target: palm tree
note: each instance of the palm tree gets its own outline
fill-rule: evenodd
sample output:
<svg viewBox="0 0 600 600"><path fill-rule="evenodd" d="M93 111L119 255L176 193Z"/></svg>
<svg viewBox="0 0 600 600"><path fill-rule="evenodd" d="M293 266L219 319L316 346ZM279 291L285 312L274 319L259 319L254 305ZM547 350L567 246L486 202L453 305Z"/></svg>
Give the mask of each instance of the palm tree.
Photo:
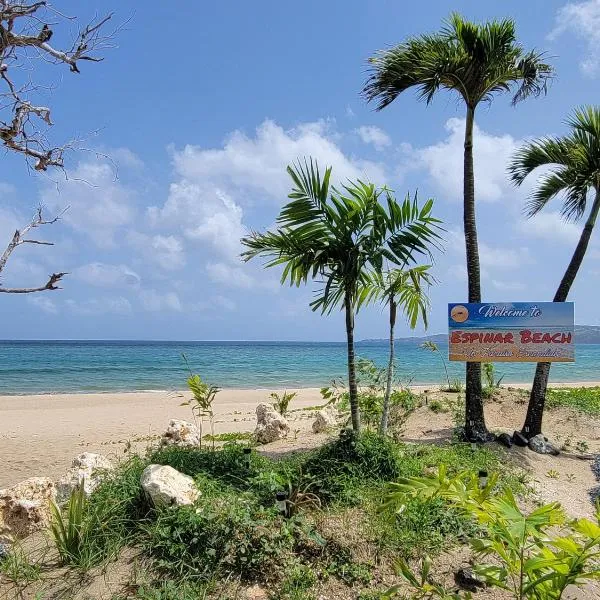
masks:
<svg viewBox="0 0 600 600"><path fill-rule="evenodd" d="M392 390L395 354L395 347L394 332L396 323L398 308L406 315L410 328L414 330L420 318L427 328L428 322L429 301L423 285L431 285L433 280L429 273L430 265L422 265L407 270L397 269L383 273L374 274L371 294L374 298L380 296L389 309L389 356L382 414L379 431L381 435L387 434L390 400Z"/></svg>
<svg viewBox="0 0 600 600"><path fill-rule="evenodd" d="M570 261L554 296L554 302L565 302L584 258L600 209L600 108L589 106L575 110L565 123L572 129L568 135L561 137L548 137L528 143L519 149L509 167L513 182L519 186L538 167L551 167L550 171L542 175L529 198L526 210L528 216L535 216L554 198L560 195L563 201L561 212L565 220L577 221L583 217L588 207L588 197L593 196L586 222ZM530 437L541 433L546 391L551 363L537 363L526 419L523 428L523 434Z"/></svg>
<svg viewBox="0 0 600 600"><path fill-rule="evenodd" d="M401 94L411 88L417 88L419 97L429 104L440 88L456 92L466 106L466 117L464 143L464 171L463 214L468 280L468 302L481 302L480 269L476 224L473 156L473 129L476 109L482 101L491 102L496 93L513 92L512 104L531 96L536 96L545 93L548 79L553 73L552 67L544 62L542 55L532 51L525 52L516 39L514 20L507 19L479 24L467 21L457 14L452 14L440 32L410 38L393 48L379 52L370 59L371 74L363 89L367 101L377 101L377 110L383 110ZM465 436L472 441L485 441L490 439L485 423L482 399L481 368L480 363L466 363L466 391Z"/></svg>
<svg viewBox="0 0 600 600"><path fill-rule="evenodd" d="M349 182L340 190L330 186L331 168L327 168L322 177L316 163L311 159L310 163L298 164L287 168L293 183L290 202L283 207L277 221L277 230L263 233L253 232L241 241L248 249L241 255L246 261L260 255L267 257L266 267L284 265L281 281L298 286L309 279L319 278L323 283L323 287L310 307L328 314L337 306L344 308L347 340L348 380L353 430L359 431L360 427L354 346L354 315L367 296L359 293L367 287L370 272L381 272L384 259L395 265L413 264L417 254L430 254L429 245L438 239L439 221L431 216L433 200L428 200L422 207L418 206L416 197L412 200L408 197L401 203L397 202L390 190L359 181Z"/></svg>

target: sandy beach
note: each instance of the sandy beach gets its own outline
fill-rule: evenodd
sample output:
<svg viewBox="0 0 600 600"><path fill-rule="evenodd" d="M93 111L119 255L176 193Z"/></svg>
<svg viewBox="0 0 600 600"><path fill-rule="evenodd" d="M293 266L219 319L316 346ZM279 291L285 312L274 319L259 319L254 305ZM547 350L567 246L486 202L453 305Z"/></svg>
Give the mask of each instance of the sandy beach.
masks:
<svg viewBox="0 0 600 600"><path fill-rule="evenodd" d="M15 396L0 396L0 489L32 476L58 477L69 468L72 458L83 451L97 452L110 456L122 456L128 442L136 450L143 450L148 443L164 432L170 418L191 420L190 408L181 404L183 397L174 392L155 392L79 394ZM255 409L258 403L270 401L269 394L277 390L259 389L224 389L218 394L214 404L216 433L238 431L253 431L255 424ZM291 409L300 409L323 403L318 388L304 388L296 390L298 394L292 402ZM307 412L298 411L290 415L292 431L297 431L296 435L308 431L311 423ZM600 385L597 381L578 384L554 384L554 387L579 385L584 386ZM438 386L414 386L414 391L435 390ZM511 387L528 387L516 384ZM204 430L208 433L208 422Z"/></svg>

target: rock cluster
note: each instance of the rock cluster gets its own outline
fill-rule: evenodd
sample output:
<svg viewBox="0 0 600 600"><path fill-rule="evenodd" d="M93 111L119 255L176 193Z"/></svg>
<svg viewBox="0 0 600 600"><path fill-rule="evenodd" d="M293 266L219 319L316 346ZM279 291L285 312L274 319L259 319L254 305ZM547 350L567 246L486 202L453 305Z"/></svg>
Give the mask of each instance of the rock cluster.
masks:
<svg viewBox="0 0 600 600"><path fill-rule="evenodd" d="M56 484L57 494L57 501L60 503L66 502L69 498L74 489L78 488L83 481L84 493L88 496L96 489L106 475L113 471L115 467L111 461L102 455L86 452L79 455L73 459L71 469L64 475L60 478Z"/></svg>
<svg viewBox="0 0 600 600"><path fill-rule="evenodd" d="M33 477L8 488L0 490L0 541L10 541L24 538L31 534L47 527L51 520L51 504L56 501L56 489L52 480L45 477Z"/></svg>
<svg viewBox="0 0 600 600"><path fill-rule="evenodd" d="M192 477L183 474L169 466L153 464L145 468L141 477L141 485L152 505L156 507L181 506L193 504L200 497L200 491L198 490Z"/></svg>
<svg viewBox="0 0 600 600"><path fill-rule="evenodd" d="M272 405L265 403L260 403L256 409L257 423L256 428L254 433L256 438L259 443L264 444L270 443L287 437L289 433L290 429L289 425L286 419L274 409Z"/></svg>
<svg viewBox="0 0 600 600"><path fill-rule="evenodd" d="M201 432L195 424L182 420L172 419L169 424L168 428L162 436L161 441L161 446L193 447L201 445Z"/></svg>
<svg viewBox="0 0 600 600"><path fill-rule="evenodd" d="M535 452L541 454L559 455L561 450L540 433L530 438L528 444L530 449Z"/></svg>

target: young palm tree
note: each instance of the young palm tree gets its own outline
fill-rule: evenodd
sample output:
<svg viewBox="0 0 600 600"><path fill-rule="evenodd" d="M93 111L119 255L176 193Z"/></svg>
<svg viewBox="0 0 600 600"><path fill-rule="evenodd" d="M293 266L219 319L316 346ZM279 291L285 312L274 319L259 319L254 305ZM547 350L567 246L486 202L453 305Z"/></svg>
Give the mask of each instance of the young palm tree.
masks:
<svg viewBox="0 0 600 600"><path fill-rule="evenodd" d="M434 200L428 200L422 207L418 206L416 197L399 203L387 188L380 189L360 181L348 183L340 190L330 186L331 168L327 168L322 177L316 163L312 161L287 168L294 184L289 203L283 207L277 221L277 230L263 233L253 232L241 241L248 249L241 255L246 261L260 255L268 257L267 267L284 265L281 281L298 286L309 278L322 280L324 287L311 305L312 309L328 313L340 305L344 309L347 339L348 379L353 430L359 431L360 427L354 346L354 314L367 297L360 293L369 284L369 272L381 272L384 259L395 265L413 264L417 254L430 254L429 245L434 244L438 238L439 221L430 215Z"/></svg>
<svg viewBox="0 0 600 600"><path fill-rule="evenodd" d="M421 319L426 328L428 324L429 299L424 288L425 285L429 286L434 281L429 273L430 265L423 265L406 270L398 269L382 273L374 274L371 295L375 297L380 297L389 308L389 356L382 414L379 430L381 435L386 435L388 426L390 399L392 390L395 354L395 345L394 332L399 307L406 316L410 327L413 330Z"/></svg>
<svg viewBox="0 0 600 600"><path fill-rule="evenodd" d="M571 129L568 135L561 137L547 137L524 145L516 154L509 168L514 183L520 185L530 173L539 167L552 167L549 172L541 176L529 199L526 210L529 217L536 215L556 196L562 196L563 202L561 213L566 220L580 220L588 209L588 199L592 198L589 213L575 250L554 296L554 302L565 302L583 261L600 209L600 108L588 106L576 110L566 122ZM526 418L523 429L524 436L531 437L541 433L546 391L551 363L537 363L537 365Z"/></svg>
<svg viewBox="0 0 600 600"><path fill-rule="evenodd" d="M377 110L381 110L390 104L401 94L411 88L416 88L420 98L429 104L441 88L457 93L466 106L466 118L464 144L464 172L463 213L468 279L468 302L481 302L480 271L476 224L473 155L473 129L476 109L482 101L491 102L496 93L513 92L513 105L531 95L537 96L546 91L547 82L552 73L552 67L544 62L542 56L532 51L525 52L516 39L514 20L507 19L479 24L467 21L457 14L453 14L440 32L410 38L397 46L380 52L370 59L371 74L362 92L368 101L377 101ZM467 438L474 441L484 441L489 439L484 417L481 389L481 365L477 363L466 363L466 414L465 433Z"/></svg>

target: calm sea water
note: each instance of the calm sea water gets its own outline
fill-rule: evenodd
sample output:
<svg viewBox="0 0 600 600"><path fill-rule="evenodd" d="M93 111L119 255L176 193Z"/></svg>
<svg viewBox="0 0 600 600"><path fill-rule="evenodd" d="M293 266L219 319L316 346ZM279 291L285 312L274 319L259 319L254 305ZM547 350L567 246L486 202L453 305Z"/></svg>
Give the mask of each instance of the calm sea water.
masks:
<svg viewBox="0 0 600 600"><path fill-rule="evenodd" d="M199 373L207 380L222 387L254 388L273 387L312 387L328 385L332 378L342 378L345 374L345 343L265 342L147 342L101 341L4 341L0 343L0 394L22 394L183 389L187 372L181 354L185 353L193 370ZM440 357L422 349L415 343L397 343L397 374L406 382L430 384L442 382L444 375ZM557 382L590 381L600 380L600 345L579 345L576 352L576 363L553 365L550 380ZM498 375L505 374L504 383L531 381L535 364L497 364ZM357 355L374 360L380 366L386 365L387 349L385 343L357 343ZM449 363L450 376L461 376L464 370L463 364Z"/></svg>

